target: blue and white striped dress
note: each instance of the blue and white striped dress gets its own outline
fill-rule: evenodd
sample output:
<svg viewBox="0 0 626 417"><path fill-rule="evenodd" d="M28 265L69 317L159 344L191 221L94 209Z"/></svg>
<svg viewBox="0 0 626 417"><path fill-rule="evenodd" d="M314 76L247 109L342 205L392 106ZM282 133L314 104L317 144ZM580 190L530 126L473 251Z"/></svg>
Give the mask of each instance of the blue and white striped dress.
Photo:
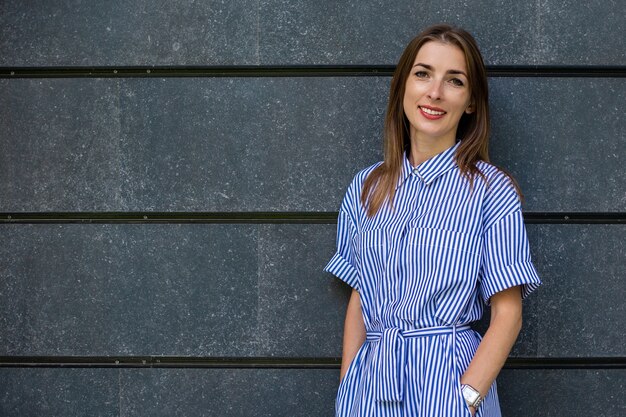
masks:
<svg viewBox="0 0 626 417"><path fill-rule="evenodd" d="M476 177L472 191L455 162L456 145L413 168L405 157L392 209L385 205L373 218L367 217L359 199L364 179L380 162L358 173L349 187L339 211L336 253L325 269L359 291L367 337L348 369L339 387L336 403L336 416L360 416L467 417L471 415L461 395L460 378L475 352L482 337L467 325L481 318L484 306L493 294L513 286L522 285L523 298L541 284L531 261L519 198L508 177L489 163L479 162L478 167L488 181ZM495 381L477 413L479 417L501 416Z"/></svg>

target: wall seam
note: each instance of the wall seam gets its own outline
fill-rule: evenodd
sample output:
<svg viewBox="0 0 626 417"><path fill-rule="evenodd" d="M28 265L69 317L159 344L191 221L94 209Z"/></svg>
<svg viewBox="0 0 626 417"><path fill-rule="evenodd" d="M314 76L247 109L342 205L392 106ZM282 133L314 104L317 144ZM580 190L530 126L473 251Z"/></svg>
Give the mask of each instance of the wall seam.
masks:
<svg viewBox="0 0 626 417"><path fill-rule="evenodd" d="M261 1L257 0L257 18L256 25L257 23L256 30L256 64L260 66L260 15Z"/></svg>
<svg viewBox="0 0 626 417"><path fill-rule="evenodd" d="M122 398L122 384L121 377L122 369L118 370L118 416L123 417Z"/></svg>
<svg viewBox="0 0 626 417"><path fill-rule="evenodd" d="M542 0L536 0L536 17L535 38L537 45L536 51L543 52L543 47L542 32L541 28L542 24L541 13L542 4ZM533 57L533 61L536 66L538 63L538 55L536 52Z"/></svg>

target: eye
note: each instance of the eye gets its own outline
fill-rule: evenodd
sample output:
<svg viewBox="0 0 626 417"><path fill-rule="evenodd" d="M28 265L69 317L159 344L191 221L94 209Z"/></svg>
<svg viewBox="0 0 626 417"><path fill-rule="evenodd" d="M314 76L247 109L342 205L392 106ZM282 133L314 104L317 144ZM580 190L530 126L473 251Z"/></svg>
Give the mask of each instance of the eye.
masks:
<svg viewBox="0 0 626 417"><path fill-rule="evenodd" d="M460 87L464 86L464 82L461 79L457 78L452 78L450 81L452 84L458 87Z"/></svg>
<svg viewBox="0 0 626 417"><path fill-rule="evenodd" d="M423 71L417 71L415 74L416 77L419 78L426 78L428 76L427 72Z"/></svg>

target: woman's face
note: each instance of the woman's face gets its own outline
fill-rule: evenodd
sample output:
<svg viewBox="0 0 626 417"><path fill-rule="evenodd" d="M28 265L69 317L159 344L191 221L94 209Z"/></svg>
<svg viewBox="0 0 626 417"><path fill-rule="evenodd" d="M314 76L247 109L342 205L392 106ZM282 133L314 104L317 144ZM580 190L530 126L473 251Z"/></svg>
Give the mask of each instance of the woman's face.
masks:
<svg viewBox="0 0 626 417"><path fill-rule="evenodd" d="M418 52L409 76L406 81L403 103L404 112L410 124L410 133L412 142L436 145L442 149L452 146L456 141L456 133L459 122L464 112L470 113L474 110L470 106L471 100L470 91L464 54L461 49L453 45L436 41L429 41L422 46Z"/></svg>

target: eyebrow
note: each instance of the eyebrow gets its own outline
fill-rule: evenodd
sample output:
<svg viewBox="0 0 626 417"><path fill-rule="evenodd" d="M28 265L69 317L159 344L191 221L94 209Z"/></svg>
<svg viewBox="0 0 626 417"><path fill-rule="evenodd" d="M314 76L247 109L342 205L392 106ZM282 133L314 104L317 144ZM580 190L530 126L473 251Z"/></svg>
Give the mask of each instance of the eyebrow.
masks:
<svg viewBox="0 0 626 417"><path fill-rule="evenodd" d="M460 70L450 69L452 70L449 70L445 73L452 74L460 74L465 76L466 78L467 76L468 75L464 72ZM434 68L430 65L422 63L418 63L413 66L413 67L420 66L432 71L433 69Z"/></svg>

